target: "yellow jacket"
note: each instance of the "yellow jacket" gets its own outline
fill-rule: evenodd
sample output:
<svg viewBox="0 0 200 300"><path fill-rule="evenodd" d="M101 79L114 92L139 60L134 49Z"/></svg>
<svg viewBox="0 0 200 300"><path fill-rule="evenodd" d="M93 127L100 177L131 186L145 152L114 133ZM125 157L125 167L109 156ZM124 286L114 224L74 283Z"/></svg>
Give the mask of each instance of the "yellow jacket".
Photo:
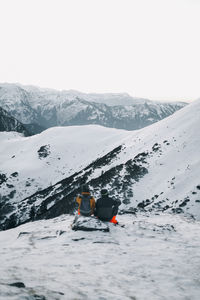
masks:
<svg viewBox="0 0 200 300"><path fill-rule="evenodd" d="M93 196L91 196L90 201L90 205L92 213L90 214L94 214L95 206L95 200ZM76 202L79 204L78 209L78 214L80 214L80 207L82 199L81 196L77 196L76 198ZM81 195L90 195L90 193L88 192L82 192Z"/></svg>

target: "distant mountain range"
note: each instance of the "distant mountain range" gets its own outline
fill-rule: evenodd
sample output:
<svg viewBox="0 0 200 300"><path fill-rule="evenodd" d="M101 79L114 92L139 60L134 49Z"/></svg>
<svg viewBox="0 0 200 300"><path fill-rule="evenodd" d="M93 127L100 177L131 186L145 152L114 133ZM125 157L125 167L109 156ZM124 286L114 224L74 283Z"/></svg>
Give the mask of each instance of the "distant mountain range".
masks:
<svg viewBox="0 0 200 300"><path fill-rule="evenodd" d="M23 86L19 84L0 84L0 105L3 109L8 111L12 116L25 125L27 129L31 134L38 133L49 127L60 126L82 125L95 124L107 127L129 130L133 130L142 128L158 121L172 114L187 104L180 102L162 103L164 102L156 102L145 99L134 98L126 94L87 94L76 91L59 91L48 89L43 89L31 86Z"/></svg>

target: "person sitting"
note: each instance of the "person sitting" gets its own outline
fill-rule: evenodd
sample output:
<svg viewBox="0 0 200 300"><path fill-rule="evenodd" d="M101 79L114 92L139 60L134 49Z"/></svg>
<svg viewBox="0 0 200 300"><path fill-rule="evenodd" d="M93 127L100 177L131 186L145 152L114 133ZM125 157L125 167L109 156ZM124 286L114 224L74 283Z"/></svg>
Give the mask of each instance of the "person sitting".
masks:
<svg viewBox="0 0 200 300"><path fill-rule="evenodd" d="M94 197L90 194L89 188L87 185L83 185L81 188L81 194L76 197L76 201L78 204L78 215L89 216L91 216L93 213L94 215L95 205L95 201Z"/></svg>
<svg viewBox="0 0 200 300"><path fill-rule="evenodd" d="M118 208L121 204L121 202L120 200L116 200L108 196L108 192L107 189L102 189L101 192L101 198L98 199L96 203L95 211L95 215L101 220L103 221L107 221L111 222L115 224L118 224L118 221L116 220L116 216L118 212Z"/></svg>

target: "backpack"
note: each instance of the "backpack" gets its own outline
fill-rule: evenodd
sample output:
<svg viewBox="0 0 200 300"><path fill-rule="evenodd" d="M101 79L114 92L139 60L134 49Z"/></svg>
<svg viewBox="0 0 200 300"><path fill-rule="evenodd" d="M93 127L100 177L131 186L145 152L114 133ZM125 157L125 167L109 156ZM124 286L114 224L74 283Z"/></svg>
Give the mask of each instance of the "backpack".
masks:
<svg viewBox="0 0 200 300"><path fill-rule="evenodd" d="M80 196L81 200L80 209L80 214L86 216L90 216L92 213L91 207L90 203L91 195L82 195Z"/></svg>

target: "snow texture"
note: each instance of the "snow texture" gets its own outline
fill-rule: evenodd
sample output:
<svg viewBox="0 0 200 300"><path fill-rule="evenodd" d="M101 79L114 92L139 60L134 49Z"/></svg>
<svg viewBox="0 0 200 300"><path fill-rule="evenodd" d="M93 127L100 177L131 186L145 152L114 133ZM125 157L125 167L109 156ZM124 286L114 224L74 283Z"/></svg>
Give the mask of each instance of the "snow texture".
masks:
<svg viewBox="0 0 200 300"><path fill-rule="evenodd" d="M0 299L5 300L37 299L66 300L82 299L131 300L144 300L148 299L159 300L184 300L188 299L199 300L200 296L200 275L199 271L200 265L200 241L199 237L200 223L176 215L160 214L162 215L141 214L135 215L118 216L118 221L125 224L125 229L109 223L110 232L96 232L75 231L71 230L72 216L64 216L54 219L29 223L8 231L0 232L0 262L1 268L0 291Z"/></svg>

